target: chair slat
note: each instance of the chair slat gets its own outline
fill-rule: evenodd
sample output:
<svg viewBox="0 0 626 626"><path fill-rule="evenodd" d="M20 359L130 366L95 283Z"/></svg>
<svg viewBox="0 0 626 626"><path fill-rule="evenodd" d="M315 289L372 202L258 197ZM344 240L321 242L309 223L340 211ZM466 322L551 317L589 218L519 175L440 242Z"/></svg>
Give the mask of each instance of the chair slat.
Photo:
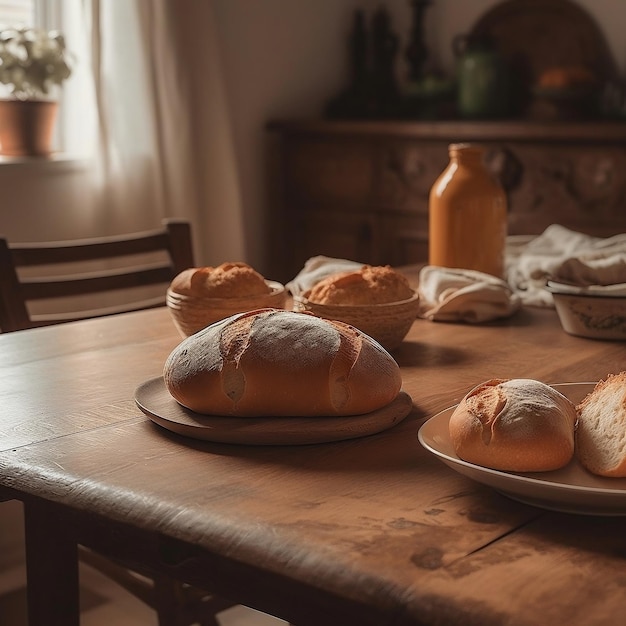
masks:
<svg viewBox="0 0 626 626"><path fill-rule="evenodd" d="M170 282L173 276L173 269L171 265L159 265L152 267L144 268L131 271L108 271L100 273L92 273L76 277L64 276L60 279L54 279L46 277L36 279L24 278L21 283L21 291L26 300L34 300L82 295L122 289L129 289Z"/></svg>
<svg viewBox="0 0 626 626"><path fill-rule="evenodd" d="M165 232L141 234L139 238L133 238L123 237L118 240L106 239L96 239L80 240L76 242L59 242L42 245L38 244L22 244L10 246L14 259L15 264L22 267L66 263L73 263L141 254L165 250L169 250L169 238Z"/></svg>
<svg viewBox="0 0 626 626"><path fill-rule="evenodd" d="M61 313L57 314L35 314L31 316L31 322L37 327L87 319L137 311L155 308L165 305L165 296L156 298L143 300L130 305L107 307L78 311L72 314Z"/></svg>
<svg viewBox="0 0 626 626"><path fill-rule="evenodd" d="M165 303L166 286L178 273L194 265L190 223L182 220L165 220L163 228L129 235L40 243L10 243L0 237L0 332L7 332L54 323L152 307ZM69 297L94 296L120 290L129 290L128 301L114 306L92 306L87 310L47 313L37 310L37 315L31 315L28 303L48 299L56 300ZM147 303L145 292L137 297L131 296L130 290L163 284L163 297ZM163 260L149 264L134 256L162 252ZM89 271L80 270L80 263L91 262ZM77 271L71 274L67 266L76 263ZM90 269L100 262L102 269Z"/></svg>

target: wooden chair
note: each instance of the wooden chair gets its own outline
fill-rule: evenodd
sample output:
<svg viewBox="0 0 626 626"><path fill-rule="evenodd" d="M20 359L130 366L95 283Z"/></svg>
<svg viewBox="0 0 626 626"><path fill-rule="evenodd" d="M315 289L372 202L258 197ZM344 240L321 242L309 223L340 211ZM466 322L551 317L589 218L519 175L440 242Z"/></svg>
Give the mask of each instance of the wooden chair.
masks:
<svg viewBox="0 0 626 626"><path fill-rule="evenodd" d="M188 222L167 220L159 230L124 236L48 243L10 243L0 237L0 331L8 332L165 305L166 287L175 275L194 264L190 226ZM236 604L152 571L127 567L123 563L78 546L81 560L110 578L156 611L160 626L185 626L198 623L202 626L219 626L215 614ZM33 313L30 306L49 299L74 304L77 298L105 298L110 293L122 294L121 300L116 304L76 309L65 307L62 312ZM130 298L131 293L151 288L158 294L148 298Z"/></svg>
<svg viewBox="0 0 626 626"><path fill-rule="evenodd" d="M46 243L10 243L0 237L0 330L7 332L118 313L155 307L164 305L166 286L177 273L194 265L189 222L166 220L162 229L131 235ZM57 310L37 312L37 306L52 304Z"/></svg>

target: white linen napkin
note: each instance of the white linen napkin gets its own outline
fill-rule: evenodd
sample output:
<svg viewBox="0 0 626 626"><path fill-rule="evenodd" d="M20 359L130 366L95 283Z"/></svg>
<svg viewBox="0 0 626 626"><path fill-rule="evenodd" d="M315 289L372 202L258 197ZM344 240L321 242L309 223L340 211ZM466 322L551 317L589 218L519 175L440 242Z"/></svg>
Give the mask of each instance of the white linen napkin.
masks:
<svg viewBox="0 0 626 626"><path fill-rule="evenodd" d="M513 291L505 281L489 274L470 270L427 265L420 270L418 291L420 300L419 316L434 321L479 323L510 316L521 307L521 299Z"/></svg>
<svg viewBox="0 0 626 626"><path fill-rule="evenodd" d="M584 286L590 285L607 286L626 282L626 233L607 238L600 238L573 231L554 223L540 235L532 238L511 238L507 241L506 272L507 281L525 305L554 307L551 293L546 288L546 284L549 279Z"/></svg>
<svg viewBox="0 0 626 626"><path fill-rule="evenodd" d="M334 258L320 255L307 259L302 270L289 282L285 286L292 295L299 296L325 277L338 273L358 270L366 264L344 259Z"/></svg>

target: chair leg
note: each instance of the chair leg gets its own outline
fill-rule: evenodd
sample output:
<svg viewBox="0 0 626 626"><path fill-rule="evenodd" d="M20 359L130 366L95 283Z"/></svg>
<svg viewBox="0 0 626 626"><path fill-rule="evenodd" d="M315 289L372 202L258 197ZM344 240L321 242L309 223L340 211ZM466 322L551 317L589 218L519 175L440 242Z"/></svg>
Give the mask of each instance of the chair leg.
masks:
<svg viewBox="0 0 626 626"><path fill-rule="evenodd" d="M154 576L154 608L157 613L159 626L188 626L189 622L180 613L180 608L182 604L180 589L177 585L172 584L172 581L162 576Z"/></svg>
<svg viewBox="0 0 626 626"><path fill-rule="evenodd" d="M103 574L149 606L157 613L159 626L190 626L195 623L204 626L221 626L214 615L236 605L236 603L183 583L164 575L147 571L139 573L128 568L97 553L79 546L81 560Z"/></svg>
<svg viewBox="0 0 626 626"><path fill-rule="evenodd" d="M155 576L154 581L154 607L157 613L159 626L190 626L197 623L201 626L220 626L215 614L235 605L232 602L213 596L164 576Z"/></svg>
<svg viewBox="0 0 626 626"><path fill-rule="evenodd" d="M47 626L56 625L79 626L79 589L77 547L73 537L67 532L66 524L60 519L43 503L26 501L24 505L25 539L27 574L28 623L34 626ZM45 519L45 525L40 521Z"/></svg>

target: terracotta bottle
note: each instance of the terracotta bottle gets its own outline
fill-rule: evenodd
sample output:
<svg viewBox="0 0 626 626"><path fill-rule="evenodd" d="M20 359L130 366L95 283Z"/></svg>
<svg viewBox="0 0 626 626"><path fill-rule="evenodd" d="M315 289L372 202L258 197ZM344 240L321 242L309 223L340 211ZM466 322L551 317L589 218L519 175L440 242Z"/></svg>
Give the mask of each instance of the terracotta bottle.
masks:
<svg viewBox="0 0 626 626"><path fill-rule="evenodd" d="M450 162L431 189L429 199L429 264L448 267L471 269L502 277L504 273L504 253L507 231L507 215L506 196L502 188L484 165L484 150L481 146L472 144L450 144L449 149Z"/></svg>

